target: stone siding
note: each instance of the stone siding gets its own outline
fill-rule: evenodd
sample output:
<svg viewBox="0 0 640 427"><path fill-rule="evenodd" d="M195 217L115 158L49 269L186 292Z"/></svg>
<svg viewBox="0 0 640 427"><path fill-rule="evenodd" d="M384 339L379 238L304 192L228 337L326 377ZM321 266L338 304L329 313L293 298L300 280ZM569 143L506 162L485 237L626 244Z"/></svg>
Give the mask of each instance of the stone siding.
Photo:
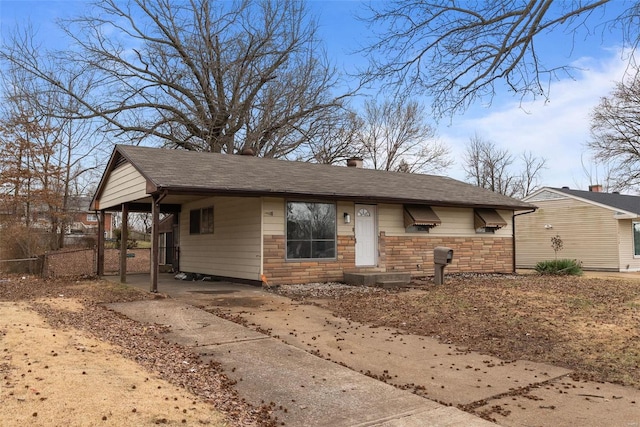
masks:
<svg viewBox="0 0 640 427"><path fill-rule="evenodd" d="M269 284L303 283L333 281L343 281L343 272L378 271L379 269L355 268L355 240L353 236L338 236L337 247L337 258L333 260L304 260L300 261L286 260L286 244L284 236L274 235L266 235L264 239L263 273L266 277Z"/></svg>
<svg viewBox="0 0 640 427"><path fill-rule="evenodd" d="M412 276L429 275L434 275L433 251L436 246L450 247L454 252L452 263L446 268L445 272L509 273L513 272L513 240L509 237L439 237L407 236L385 236L383 231L380 237L380 265L388 271L397 271L410 272Z"/></svg>
<svg viewBox="0 0 640 427"><path fill-rule="evenodd" d="M484 272L509 273L513 271L513 247L511 238L499 237L469 237L459 238L419 236L387 236L381 231L379 238L379 263L377 268L355 268L355 241L353 236L338 236L337 249L337 258L333 260L310 260L296 261L286 260L286 244L284 236L272 235L264 236L264 248L263 271L269 284L306 283L320 281L343 281L343 272L362 272L387 271L410 272L412 276L434 275L433 260L433 249L437 246L446 246L454 249L454 258L451 265L447 267L446 272Z"/></svg>

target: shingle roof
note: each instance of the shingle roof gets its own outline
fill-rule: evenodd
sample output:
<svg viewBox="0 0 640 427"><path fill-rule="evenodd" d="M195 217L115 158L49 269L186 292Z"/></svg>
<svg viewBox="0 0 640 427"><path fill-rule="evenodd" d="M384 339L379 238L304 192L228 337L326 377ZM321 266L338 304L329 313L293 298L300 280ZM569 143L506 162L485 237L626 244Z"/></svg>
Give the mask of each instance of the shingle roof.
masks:
<svg viewBox="0 0 640 427"><path fill-rule="evenodd" d="M552 188L555 190L570 195L591 201L600 204L609 206L613 208L637 214L640 214L640 196L626 195L614 193L598 192L581 190L577 190L566 188Z"/></svg>
<svg viewBox="0 0 640 427"><path fill-rule="evenodd" d="M424 203L439 206L465 206L513 209L532 209L533 205L456 180L442 176L381 171L375 170L233 155L117 145L113 156L120 155L131 163L158 191L165 190L175 193L269 195L291 197L301 196L323 198L386 202L403 202Z"/></svg>

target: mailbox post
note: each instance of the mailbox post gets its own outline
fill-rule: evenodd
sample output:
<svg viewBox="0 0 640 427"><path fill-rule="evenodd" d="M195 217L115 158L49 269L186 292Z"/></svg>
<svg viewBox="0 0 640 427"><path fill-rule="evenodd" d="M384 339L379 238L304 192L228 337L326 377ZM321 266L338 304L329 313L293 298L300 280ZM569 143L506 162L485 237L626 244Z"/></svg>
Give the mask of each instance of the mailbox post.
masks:
<svg viewBox="0 0 640 427"><path fill-rule="evenodd" d="M451 248L438 246L434 248L434 283L437 285L442 285L444 282L444 269L447 265L451 263L453 258L453 251Z"/></svg>

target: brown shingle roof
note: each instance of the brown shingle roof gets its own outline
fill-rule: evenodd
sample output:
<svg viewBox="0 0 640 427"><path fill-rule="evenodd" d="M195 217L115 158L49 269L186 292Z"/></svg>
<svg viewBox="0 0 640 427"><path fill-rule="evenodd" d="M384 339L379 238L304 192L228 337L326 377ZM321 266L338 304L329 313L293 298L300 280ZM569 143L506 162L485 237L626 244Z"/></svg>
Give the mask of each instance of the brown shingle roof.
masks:
<svg viewBox="0 0 640 427"><path fill-rule="evenodd" d="M533 205L456 180L441 176L383 171L234 155L117 145L113 156L122 155L142 174L156 191L167 190L172 193L251 195L269 195L291 197L306 197L378 202L420 203L438 206L466 206L514 209L531 209Z"/></svg>

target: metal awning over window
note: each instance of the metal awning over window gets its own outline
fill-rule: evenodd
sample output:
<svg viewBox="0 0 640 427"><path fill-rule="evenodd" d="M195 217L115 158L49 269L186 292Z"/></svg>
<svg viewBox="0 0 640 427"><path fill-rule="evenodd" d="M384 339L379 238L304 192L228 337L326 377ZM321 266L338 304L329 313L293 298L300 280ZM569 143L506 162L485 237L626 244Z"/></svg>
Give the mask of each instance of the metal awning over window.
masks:
<svg viewBox="0 0 640 427"><path fill-rule="evenodd" d="M475 209L474 214L474 224L476 229L481 228L491 228L498 229L507 225L507 222L493 209L482 208L484 209Z"/></svg>
<svg viewBox="0 0 640 427"><path fill-rule="evenodd" d="M441 220L431 208L431 207L424 205L404 205L404 222L405 228L412 226L426 226L433 227L441 224Z"/></svg>

